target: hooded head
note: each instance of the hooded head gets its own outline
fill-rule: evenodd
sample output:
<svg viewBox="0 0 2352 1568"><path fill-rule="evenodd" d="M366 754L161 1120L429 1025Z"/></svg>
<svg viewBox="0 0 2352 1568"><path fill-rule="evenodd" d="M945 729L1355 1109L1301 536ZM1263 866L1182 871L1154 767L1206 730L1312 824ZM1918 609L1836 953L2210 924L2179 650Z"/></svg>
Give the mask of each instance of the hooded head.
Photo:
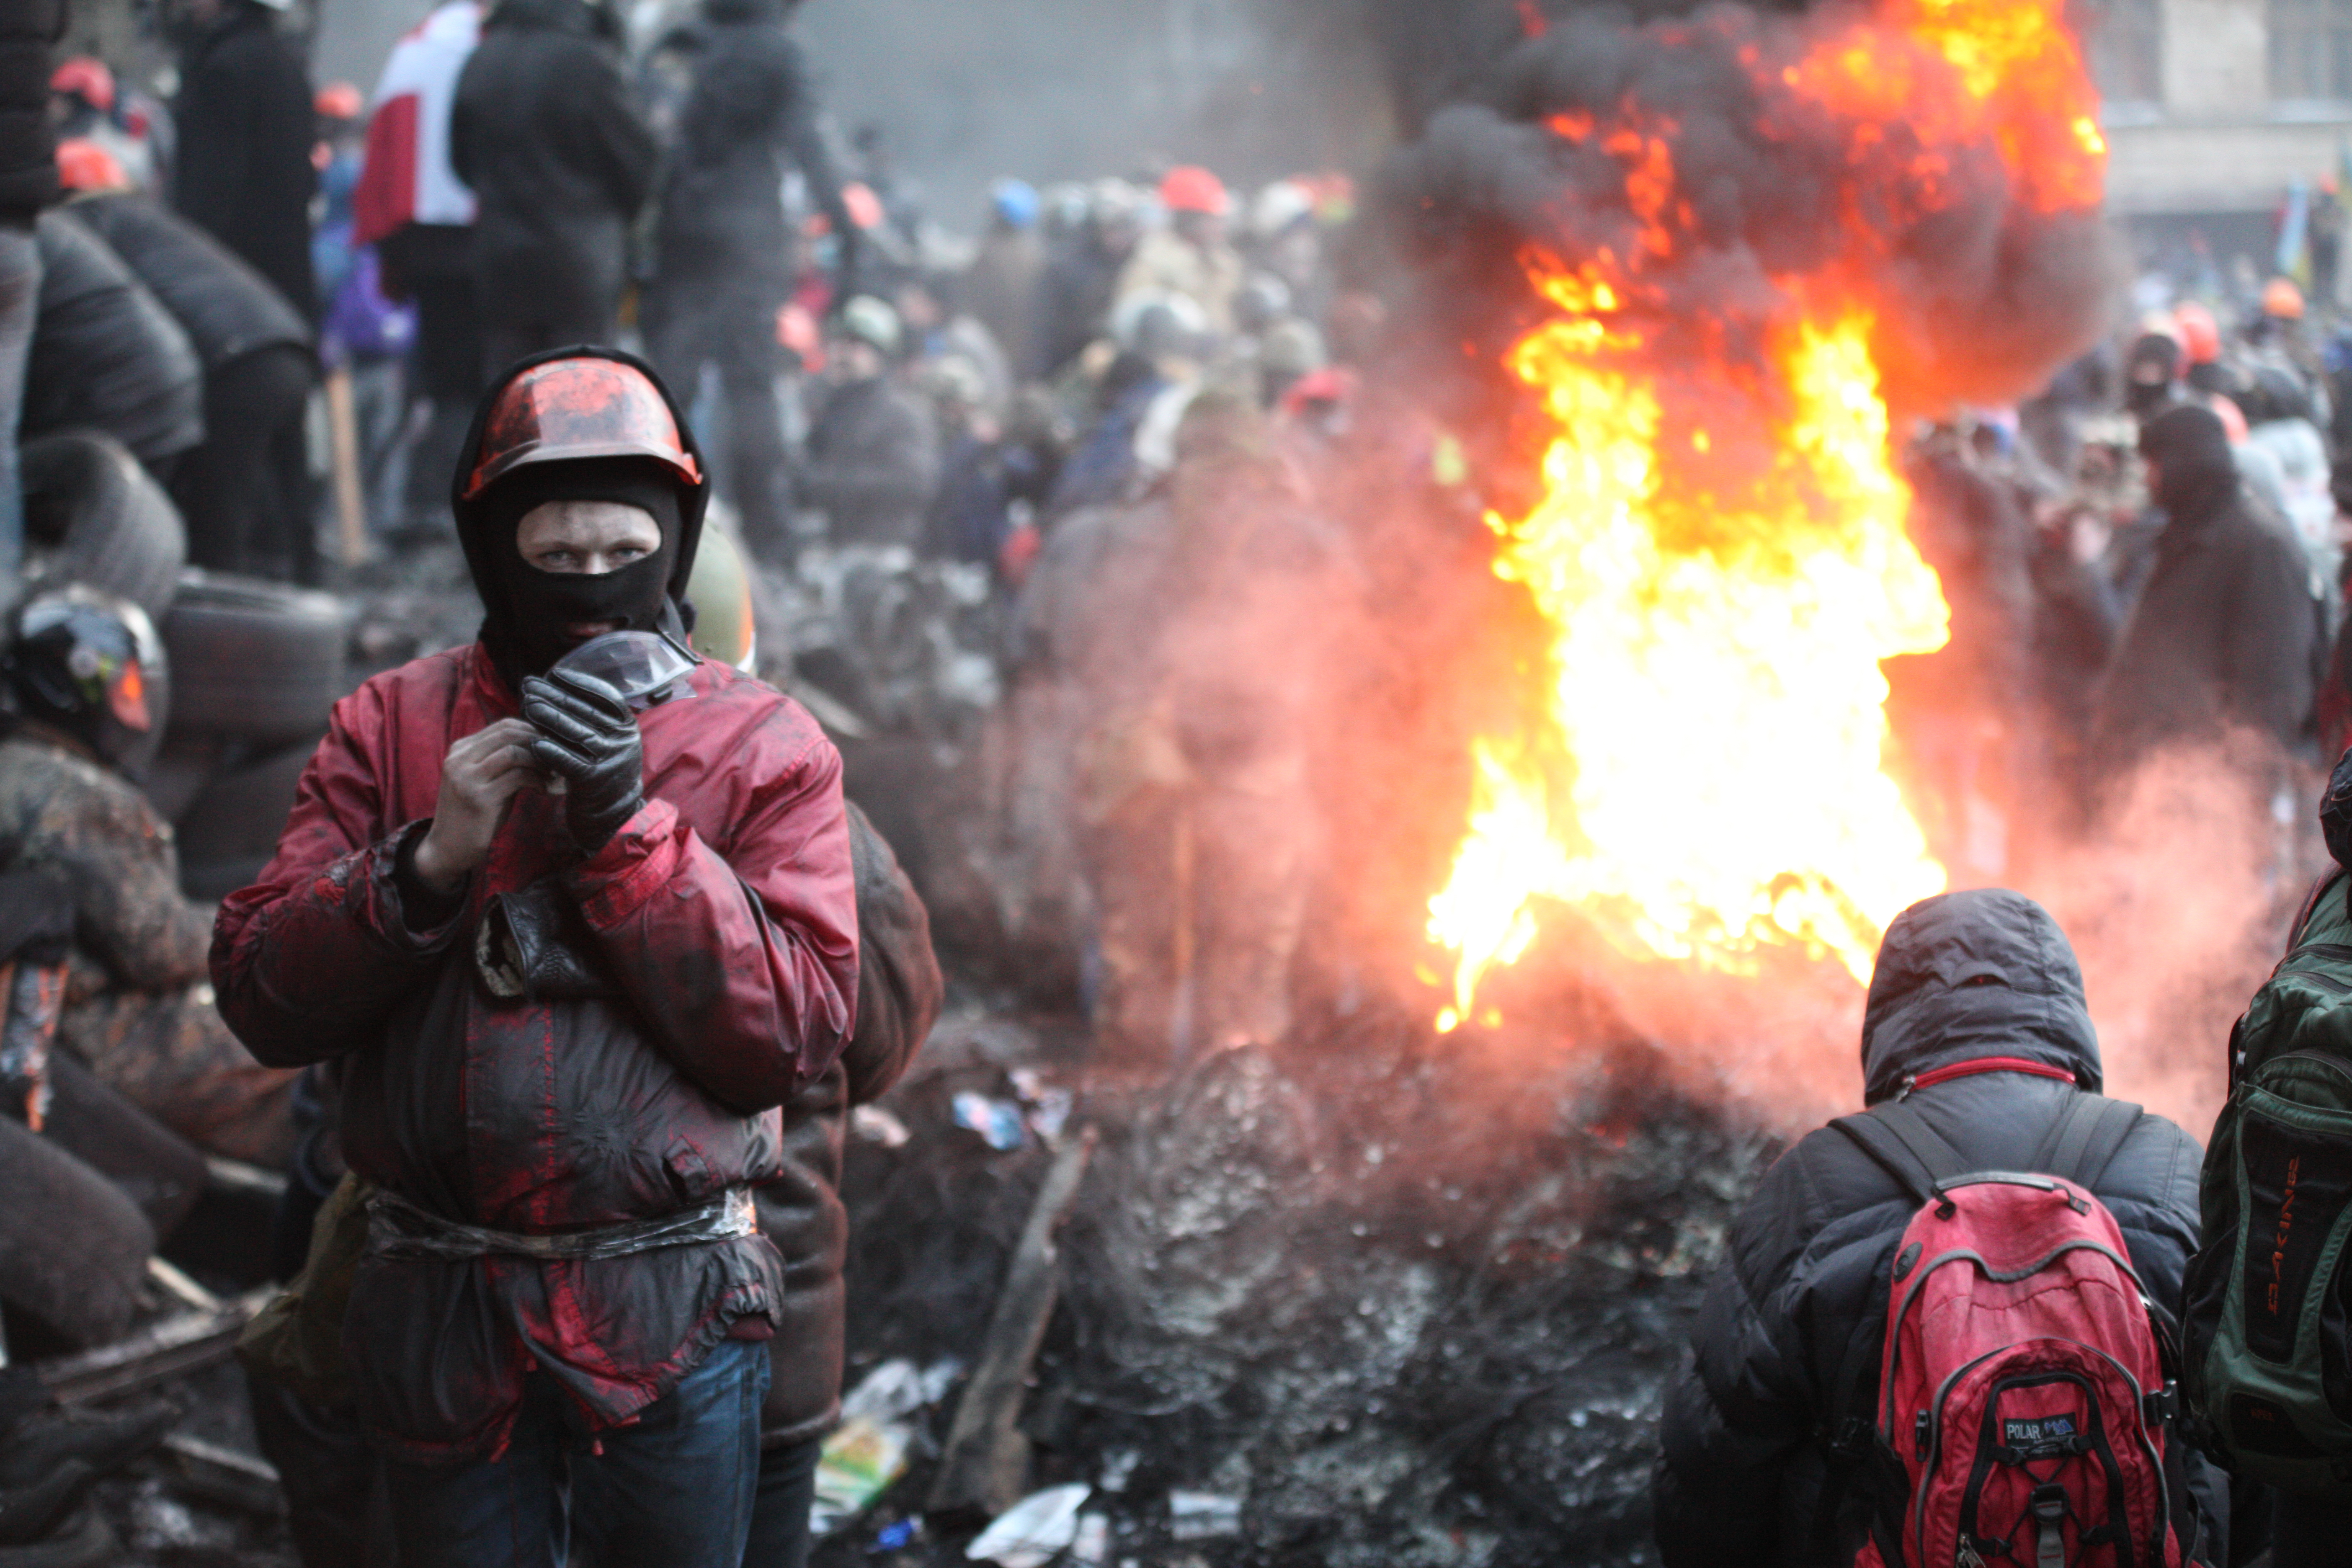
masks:
<svg viewBox="0 0 2352 1568"><path fill-rule="evenodd" d="M453 484L453 505L467 563L486 611L481 637L501 674L511 687L527 675L542 673L578 640L567 628L589 622L683 636L691 626L685 589L693 566L709 490L698 447L677 405L649 365L620 352L581 346L535 356L515 365L485 395L467 439ZM614 501L646 512L660 531L659 549L616 570L594 574L546 572L523 560L517 535L524 518L542 505L561 501Z"/></svg>
<svg viewBox="0 0 2352 1568"><path fill-rule="evenodd" d="M2152 497L2166 512L2170 524L2192 528L2212 518L2235 493L2240 476L2221 416L2200 405L2184 404L2166 410L2142 427L2138 450L2155 468L2151 479Z"/></svg>
<svg viewBox="0 0 2352 1568"><path fill-rule="evenodd" d="M2134 341L2126 354L2125 400L2129 411L2142 418L2152 417L2177 397L2176 387L2183 369L2184 355L2177 338L2168 333L2148 332Z"/></svg>
<svg viewBox="0 0 2352 1568"><path fill-rule="evenodd" d="M2038 902L2004 889L1942 894L1913 905L1895 919L1881 944L1866 1005L1862 1044L1866 1103L1875 1104L1900 1093L1906 1079L1934 1067L1985 1057L2020 1058L2072 1071L2079 1087L2096 1091L2104 1081L2095 1032L2087 1010L2080 968L2063 932Z"/></svg>

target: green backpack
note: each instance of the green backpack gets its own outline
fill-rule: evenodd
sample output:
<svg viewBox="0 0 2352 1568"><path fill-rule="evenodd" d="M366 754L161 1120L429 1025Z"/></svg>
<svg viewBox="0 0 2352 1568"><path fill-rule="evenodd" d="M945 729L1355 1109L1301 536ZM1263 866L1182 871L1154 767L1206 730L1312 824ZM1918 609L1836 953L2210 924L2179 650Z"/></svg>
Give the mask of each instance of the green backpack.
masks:
<svg viewBox="0 0 2352 1568"><path fill-rule="evenodd" d="M2231 1031L2230 1098L2215 1127L2202 1169L2200 1247L2188 1268L2184 1296L2184 1385L2196 1439L2233 1473L2302 1497L2352 1502L2352 1279L2345 1279L2345 1252L2352 1232L2352 883L2340 871L2320 885L2296 921L2289 951Z"/></svg>

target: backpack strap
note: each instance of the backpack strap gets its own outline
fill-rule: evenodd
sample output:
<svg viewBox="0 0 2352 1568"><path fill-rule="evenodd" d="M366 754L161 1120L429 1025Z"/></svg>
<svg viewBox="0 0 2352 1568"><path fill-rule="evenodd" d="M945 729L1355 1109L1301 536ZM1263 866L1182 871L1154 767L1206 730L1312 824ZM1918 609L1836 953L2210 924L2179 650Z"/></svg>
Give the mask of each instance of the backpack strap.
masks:
<svg viewBox="0 0 2352 1568"><path fill-rule="evenodd" d="M1859 1115L1838 1118L1828 1123L1857 1144L1922 1206L1939 1200L1938 1186L1975 1168L1909 1105L1889 1100Z"/></svg>
<svg viewBox="0 0 2352 1568"><path fill-rule="evenodd" d="M2034 1171L2059 1177L2094 1193L2107 1165L2128 1139L2143 1113L2139 1105L2107 1099L2087 1092L2075 1096L2048 1135L2032 1167Z"/></svg>

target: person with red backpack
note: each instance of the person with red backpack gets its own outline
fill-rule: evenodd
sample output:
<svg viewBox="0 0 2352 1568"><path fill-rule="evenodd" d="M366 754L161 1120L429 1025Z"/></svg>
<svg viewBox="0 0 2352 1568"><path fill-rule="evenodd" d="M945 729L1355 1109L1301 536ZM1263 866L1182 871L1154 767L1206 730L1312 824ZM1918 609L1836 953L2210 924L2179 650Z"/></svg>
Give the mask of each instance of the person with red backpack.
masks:
<svg viewBox="0 0 2352 1568"><path fill-rule="evenodd" d="M1695 1362L1669 1391L1654 1490L1656 1537L1664 1568L2170 1568L2226 1561L2224 1482L2172 1433L2175 1320L2199 1223L2198 1145L2170 1121L2103 1097L2099 1048L2071 945L2042 906L2012 891L1975 889L1927 899L1898 915L1883 942L1866 1005L1862 1049L1866 1110L1809 1133L1774 1165L1737 1224L1694 1331Z"/></svg>

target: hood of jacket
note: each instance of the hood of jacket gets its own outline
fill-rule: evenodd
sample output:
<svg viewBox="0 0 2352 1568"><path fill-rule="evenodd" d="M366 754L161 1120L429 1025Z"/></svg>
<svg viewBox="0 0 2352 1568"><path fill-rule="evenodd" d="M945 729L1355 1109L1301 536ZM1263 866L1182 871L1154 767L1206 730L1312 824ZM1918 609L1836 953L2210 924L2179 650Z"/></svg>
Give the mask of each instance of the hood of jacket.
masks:
<svg viewBox="0 0 2352 1568"><path fill-rule="evenodd" d="M1862 1042L1866 1102L1875 1104L1900 1092L1906 1079L1938 1066L1984 1057L2015 1057L2069 1070L2082 1088L2096 1092L2104 1081L2095 1031L2087 1010L2080 968L2065 935L2038 902L2004 889L1940 894L1914 905L1896 918L1882 943L1868 995Z"/></svg>

